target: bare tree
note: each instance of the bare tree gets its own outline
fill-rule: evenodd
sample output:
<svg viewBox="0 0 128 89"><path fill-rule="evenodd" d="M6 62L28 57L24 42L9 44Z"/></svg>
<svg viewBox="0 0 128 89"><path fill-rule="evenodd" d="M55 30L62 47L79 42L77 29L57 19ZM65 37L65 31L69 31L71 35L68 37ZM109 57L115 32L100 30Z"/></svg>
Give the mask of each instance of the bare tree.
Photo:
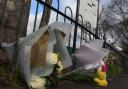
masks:
<svg viewBox="0 0 128 89"><path fill-rule="evenodd" d="M108 31L111 33L112 37L116 39L115 43L117 42L119 43L121 48L124 50L126 49L127 46L128 48L128 1L126 0L112 0L111 2L105 10L103 14L105 15L102 16L102 20L101 22L103 30Z"/></svg>
<svg viewBox="0 0 128 89"><path fill-rule="evenodd" d="M0 42L4 42L9 43L16 41L19 37L23 37L26 36L27 29L28 19L30 8L30 6L31 0L0 0L3 2L0 5L0 7L4 8L0 11L0 19L1 17L0 24Z"/></svg>
<svg viewBox="0 0 128 89"><path fill-rule="evenodd" d="M110 36L116 40L111 44L116 47L117 47L118 44L118 47L122 48L122 54L126 57L122 57L122 58L121 62L124 69L127 70L128 68L128 60L126 56L128 56L128 0L111 0L111 2L109 4L104 10L101 17L100 21L101 27L104 31L106 34L106 32L108 33L109 31L109 35L112 35Z"/></svg>
<svg viewBox="0 0 128 89"><path fill-rule="evenodd" d="M50 17L51 11L50 9L44 6L44 9L41 21L40 26L40 28L44 26L48 25ZM46 3L50 5L52 4L52 0L45 0Z"/></svg>

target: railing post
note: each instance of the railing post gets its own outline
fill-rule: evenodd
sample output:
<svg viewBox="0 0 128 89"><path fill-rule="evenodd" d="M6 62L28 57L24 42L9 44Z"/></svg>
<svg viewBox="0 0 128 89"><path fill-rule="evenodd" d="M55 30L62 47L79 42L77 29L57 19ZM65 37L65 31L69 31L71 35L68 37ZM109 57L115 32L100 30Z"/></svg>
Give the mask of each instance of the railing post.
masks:
<svg viewBox="0 0 128 89"><path fill-rule="evenodd" d="M84 35L83 29L81 27L81 33L80 44L81 47L82 43L83 38L84 39L83 35ZM83 24L83 19L82 15L79 14L78 18L79 17L80 17L82 22L82 26Z"/></svg>
<svg viewBox="0 0 128 89"><path fill-rule="evenodd" d="M68 6L66 6L64 12L66 13L64 14L68 14L66 12L67 9L69 9L71 13L71 18L73 18L73 14L72 9ZM66 18L64 16L64 24L66 22ZM72 20L71 23L72 25Z"/></svg>
<svg viewBox="0 0 128 89"><path fill-rule="evenodd" d="M91 26L90 22L87 22L86 24L86 28L91 31ZM89 38L89 42L92 41L91 35L92 34L88 33Z"/></svg>
<svg viewBox="0 0 128 89"><path fill-rule="evenodd" d="M36 28L37 17L39 5L39 2L37 2L36 10L34 23L33 32L37 29Z"/></svg>
<svg viewBox="0 0 128 89"><path fill-rule="evenodd" d="M57 0L58 5L57 9L59 10L60 6L60 4L59 0ZM58 21L58 13L57 11L56 21Z"/></svg>
<svg viewBox="0 0 128 89"><path fill-rule="evenodd" d="M77 39L77 32L78 26L75 22L75 25L74 35L73 44L73 54L75 52ZM78 24L78 22L79 10L80 4L80 0L77 0L77 4L76 13L76 19L75 19Z"/></svg>
<svg viewBox="0 0 128 89"><path fill-rule="evenodd" d="M73 14L72 9L68 6L66 6L65 9L64 13L65 12L66 15L66 10L69 9L71 13L71 18L73 18ZM71 32L69 35L69 41L68 45L70 48L71 40ZM66 18L64 16L64 24L66 22ZM72 25L72 20L71 23Z"/></svg>

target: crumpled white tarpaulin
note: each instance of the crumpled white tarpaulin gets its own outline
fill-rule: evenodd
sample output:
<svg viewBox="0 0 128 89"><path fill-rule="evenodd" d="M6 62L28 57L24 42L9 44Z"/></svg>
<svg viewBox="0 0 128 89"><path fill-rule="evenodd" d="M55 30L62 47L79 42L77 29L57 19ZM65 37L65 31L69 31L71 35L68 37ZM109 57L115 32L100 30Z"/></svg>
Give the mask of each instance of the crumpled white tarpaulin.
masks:
<svg viewBox="0 0 128 89"><path fill-rule="evenodd" d="M40 29L31 34L26 37L21 39L19 42L19 49L18 56L17 67L20 71L24 77L26 81L30 87L33 86L34 82L32 82L37 80L44 81L39 79L42 77L49 76L53 71L54 66L54 62L52 61L52 57L50 60L49 54L53 54L51 53L56 52L60 54L61 60L60 60L63 67L64 68L66 68L72 65L72 62L70 56L66 47L66 42L68 42L68 39L70 31L74 28L74 26L70 24L58 22L54 22L56 23L51 24ZM46 58L44 62L46 62L43 64L38 66L32 67L31 66L31 54L32 50L31 50L34 44L38 42L38 40L46 33L44 32L48 32L49 36L48 37L48 41L45 42L48 42L47 49L45 53L46 53ZM43 44L39 45L43 47ZM36 60L38 60L37 58Z"/></svg>

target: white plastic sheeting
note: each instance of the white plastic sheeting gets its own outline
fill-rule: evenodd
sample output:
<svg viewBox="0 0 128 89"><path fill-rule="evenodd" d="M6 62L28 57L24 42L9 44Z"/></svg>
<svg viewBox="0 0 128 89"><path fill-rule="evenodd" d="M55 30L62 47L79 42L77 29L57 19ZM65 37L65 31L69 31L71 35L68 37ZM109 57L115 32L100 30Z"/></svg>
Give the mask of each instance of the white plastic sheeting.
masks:
<svg viewBox="0 0 128 89"><path fill-rule="evenodd" d="M17 63L18 70L22 73L22 74L29 86L30 86L30 59L29 61L30 57L30 54L31 46L23 46L25 47L20 47L19 49L18 56L17 60L18 58Z"/></svg>
<svg viewBox="0 0 128 89"><path fill-rule="evenodd" d="M4 43L4 41L1 45L4 49L5 47L6 53L7 51L7 56L10 63L12 63L13 60L12 59L15 47L14 44L15 46L15 42L13 43Z"/></svg>
<svg viewBox="0 0 128 89"><path fill-rule="evenodd" d="M75 64L74 66L75 67L70 70L71 71L64 72L66 73L62 76L65 76L75 72L78 72L80 70L87 70L85 71L90 70L101 66L101 63L100 63L104 58L104 57L108 56L109 52L109 50L102 47L103 45L103 40L99 40L97 39L89 43L83 45L77 50L76 51L74 55L75 56L73 60Z"/></svg>
<svg viewBox="0 0 128 89"><path fill-rule="evenodd" d="M109 49L103 48L103 46L104 40L102 40L96 39L92 41L88 44L84 44L92 48L94 47L95 48L99 50L103 53L105 53L103 54L107 56L105 57L107 57L109 53Z"/></svg>
<svg viewBox="0 0 128 89"><path fill-rule="evenodd" d="M72 30L74 26L70 24L60 23L61 22L56 22L48 26L46 26L40 29L24 38L20 39L19 44L19 49L18 56L17 67L18 67L20 71L23 75L25 79L28 84L28 86L31 86L33 79L36 75L38 78L41 77L50 75L53 71L54 63L52 63L50 58L49 58L48 54L53 53L53 51L60 53L61 59L62 64L64 68L66 68L72 65L72 62L70 57L68 53L68 51L66 47L66 42L68 42L69 32L70 34L71 28ZM49 34L49 36L47 49L46 56L46 64L39 67L32 68L29 66L31 66L30 64L31 48L34 44L47 30ZM63 35L60 33L62 33L66 36L61 36ZM55 49L54 47L55 44Z"/></svg>
<svg viewBox="0 0 128 89"><path fill-rule="evenodd" d="M86 69L90 69L92 65L92 68L98 66L98 63L102 60L108 55L109 51L109 50L102 47L103 45L103 41L101 40L95 40L91 42L82 46L75 52L75 56L77 65L75 66L79 67L86 66Z"/></svg>

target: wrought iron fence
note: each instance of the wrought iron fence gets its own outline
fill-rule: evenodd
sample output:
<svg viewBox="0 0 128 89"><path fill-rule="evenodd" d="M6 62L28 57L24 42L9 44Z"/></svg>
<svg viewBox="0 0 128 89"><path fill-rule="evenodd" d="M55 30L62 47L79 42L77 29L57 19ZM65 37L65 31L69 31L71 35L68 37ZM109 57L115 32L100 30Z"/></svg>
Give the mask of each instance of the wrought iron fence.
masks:
<svg viewBox="0 0 128 89"><path fill-rule="evenodd" d="M57 20L55 21L58 21L58 14L64 17L64 21L65 23L67 18L70 22L71 20L71 24L74 24L78 26L79 28L80 26L81 34L79 37L76 32L76 35L75 33L73 37L80 38L80 44L81 46L84 39L85 42L89 42L95 39L100 39L104 40L104 44L103 46L111 50L111 51L108 58L109 58L109 62L113 63L114 65L116 62L117 66L119 62L118 61L117 59L115 62L115 59L114 61L112 57L114 56L112 54L114 53L115 54L121 58L127 58L128 60L128 56L126 55L124 55L121 53L114 47L110 44L106 43L105 34L102 32L98 32L101 33L97 35L99 36L95 35L95 33L96 29L92 29L91 26L90 22L83 23L83 17L81 15L77 15L81 18L81 22L82 22L81 24L79 20L77 21L72 18L72 11L70 7L68 5L65 9L65 13L63 13L57 9L49 5L43 1L41 0L35 0L49 8L57 13ZM67 16L66 14L66 10L67 8L70 9L71 15L71 17ZM71 41L70 39L71 35L69 38L69 47L70 45L70 41ZM75 43L72 44L76 44L76 42L77 41L74 41ZM60 1L58 0L57 0L58 2ZM75 28L74 31L76 30Z"/></svg>
<svg viewBox="0 0 128 89"><path fill-rule="evenodd" d="M69 7L71 6L66 6L65 9L64 13L67 14L67 10L68 8L71 14L70 18L71 17L73 20L73 13L71 8ZM70 31L69 37L69 41L68 45L70 48L71 44L71 33ZM66 18L64 16L64 23L66 23ZM72 20L71 23L72 25Z"/></svg>
<svg viewBox="0 0 128 89"><path fill-rule="evenodd" d="M15 5L16 9L17 10L13 9L15 10L7 13L9 13L14 15L13 17L9 17L12 19L9 20L10 25L9 23L8 27L9 25L9 29L5 29L3 28L8 28L7 26L8 21L7 18L5 18L7 16L6 12L7 14L6 8L3 7L7 7L4 5L8 3L7 2L3 2L2 4L0 2L0 6L1 8L1 4L3 8L0 12L0 42L11 42L15 41L20 37L22 37L26 35L26 31L23 30L26 30L28 17L29 12L28 12L30 8L30 0L26 0L29 2L27 2L23 0L24 1L20 0L23 2L19 2ZM78 19L78 21L74 20L73 17L72 8L71 10L70 6L66 6L65 9L64 13L63 14L60 10L60 3L59 1L61 0L57 0L57 4L58 4L57 8L54 7L48 4L41 0L36 0L37 2L36 10L34 23L33 32L34 32L36 27L37 21L37 17L39 8L39 4L41 4L41 5L46 7L57 13L56 17L56 21L58 21L58 15L60 15L64 17L64 21L66 24L66 19L67 19L72 23L70 24L75 24L75 26L79 27L81 31L80 37L77 33L77 31L75 28L74 31L76 31L76 32L73 36L75 40L74 40L72 44L74 44L76 45L77 41L77 40L75 39L80 38L80 44L81 46L83 42L89 42L95 39L103 39L105 40L103 35L105 34L101 32L99 38L96 34L95 36L95 31L97 30L93 29L92 28L90 22L88 22L84 23L84 19L83 19L82 15L78 14L78 17L75 18L82 18L80 19L82 20ZM107 42L104 42L107 47L109 47L111 50L119 55L121 56L119 57L124 57L124 55L123 55L119 52L112 46L111 45L106 43ZM70 33L68 46L71 46L71 42L72 42L73 39L71 39L71 33ZM71 13L71 15L70 17L66 15L66 10L69 9ZM14 39L13 40L9 40L9 38L13 38L14 36ZM10 33L8 35L10 36L6 36L6 33ZM10 20L11 20L15 21L12 23L10 23L11 21ZM72 45L75 46L73 47L74 49L73 50L77 49L75 48L74 48L76 46ZM126 55L125 58L128 58ZM8 0L4 0L2 1L6 1ZM76 4L80 4L79 2ZM25 16L22 15L25 14ZM77 10L76 12L78 12ZM14 34L15 32L15 36ZM19 6L21 7L18 7ZM3 19L4 18L4 21ZM23 19L25 20L22 20ZM10 30L11 29L13 30Z"/></svg>
<svg viewBox="0 0 128 89"><path fill-rule="evenodd" d="M38 1L36 6L35 8L36 8L35 18L33 31L35 31L37 19L37 14L39 7L38 5L40 4L38 3L42 4L41 2L43 2L43 7L44 6L48 7L49 8L58 14L56 16L56 21L58 21L58 16L59 14L64 17L64 23L66 23L67 18L71 23L72 24L76 24L77 23L81 26L77 26L80 28L81 32L81 34L77 35L79 34L77 34L72 37L75 37L76 35L76 39L80 38L80 44L81 46L84 39L84 42L89 42L95 38L95 33L92 33L94 32L90 30L92 30L90 22L84 23L84 20L82 15L78 15L78 18L82 19L78 21L81 21L82 24L80 24L73 19L73 12L70 6L66 6L64 10L64 12L63 14L60 10L59 12L60 8L60 0L57 0L57 8L54 7L49 5L41 0L38 0L40 1L36 0ZM68 46L71 47L71 44L74 44L73 40L74 39L70 39L72 38L71 33L70 33ZM70 12L70 16L71 14L70 18L68 15L67 17L67 10L71 11ZM94 35L89 34L91 33ZM77 42L76 40L75 45ZM89 31L86 31L87 29ZM86 30L84 30L85 28ZM98 38L97 36L96 38ZM72 41L73 43L71 43Z"/></svg>

